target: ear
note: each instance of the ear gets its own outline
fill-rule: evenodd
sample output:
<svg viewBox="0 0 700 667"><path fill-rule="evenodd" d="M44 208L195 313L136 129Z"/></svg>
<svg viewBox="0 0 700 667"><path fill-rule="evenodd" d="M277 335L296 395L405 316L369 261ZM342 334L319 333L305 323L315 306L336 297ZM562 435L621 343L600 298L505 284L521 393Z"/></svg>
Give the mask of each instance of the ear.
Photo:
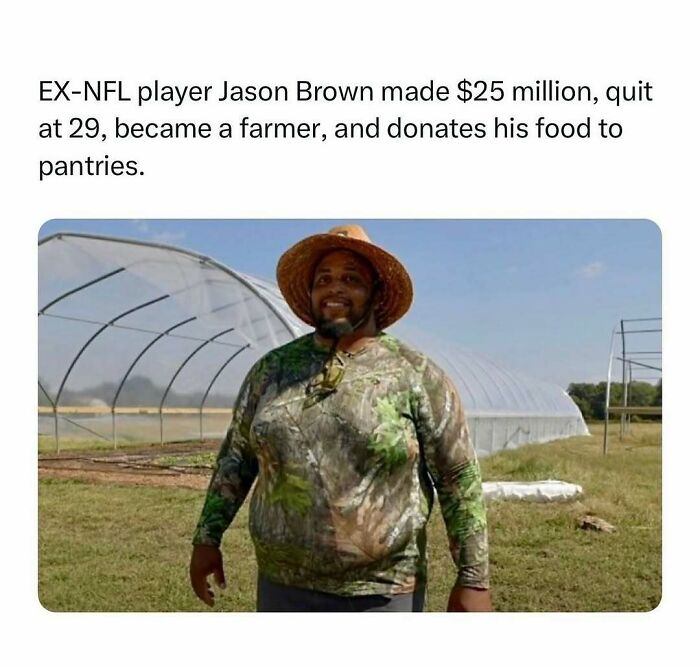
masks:
<svg viewBox="0 0 700 667"><path fill-rule="evenodd" d="M371 287L370 300L371 309L374 313L380 301L382 293L382 284L379 279L375 279Z"/></svg>

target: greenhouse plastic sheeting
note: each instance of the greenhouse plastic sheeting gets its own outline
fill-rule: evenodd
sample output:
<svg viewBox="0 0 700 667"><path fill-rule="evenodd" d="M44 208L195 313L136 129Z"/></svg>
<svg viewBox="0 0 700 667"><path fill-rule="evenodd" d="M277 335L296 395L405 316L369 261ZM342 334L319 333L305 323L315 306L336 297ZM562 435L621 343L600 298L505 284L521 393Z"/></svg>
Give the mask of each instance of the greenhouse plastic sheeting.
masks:
<svg viewBox="0 0 700 667"><path fill-rule="evenodd" d="M63 233L39 241L39 434L60 440L83 439L108 442L157 442L221 437L226 429L233 400L248 369L262 354L309 331L290 311L275 284L236 271L209 258L182 249L132 240ZM560 387L518 375L474 353L411 333L403 338L431 356L452 377L462 397L477 451L482 455L530 443L588 433L577 407Z"/></svg>
<svg viewBox="0 0 700 667"><path fill-rule="evenodd" d="M540 443L563 438L589 434L579 408L562 388L555 384L535 379L509 369L483 356L454 344L438 340L419 332L409 331L400 336L428 355L451 377L459 392L468 418L471 435L478 453L484 455L521 446L530 443Z"/></svg>

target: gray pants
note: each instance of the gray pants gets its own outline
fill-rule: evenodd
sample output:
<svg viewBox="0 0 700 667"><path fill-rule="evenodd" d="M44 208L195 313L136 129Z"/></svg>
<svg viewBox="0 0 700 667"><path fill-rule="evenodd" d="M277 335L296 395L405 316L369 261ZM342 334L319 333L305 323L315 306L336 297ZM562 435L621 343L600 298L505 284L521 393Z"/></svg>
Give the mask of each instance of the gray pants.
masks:
<svg viewBox="0 0 700 667"><path fill-rule="evenodd" d="M257 612L298 612L302 611L315 612L421 612L423 609L425 593L423 588L412 593L396 595L341 596L278 584L259 575L257 591Z"/></svg>

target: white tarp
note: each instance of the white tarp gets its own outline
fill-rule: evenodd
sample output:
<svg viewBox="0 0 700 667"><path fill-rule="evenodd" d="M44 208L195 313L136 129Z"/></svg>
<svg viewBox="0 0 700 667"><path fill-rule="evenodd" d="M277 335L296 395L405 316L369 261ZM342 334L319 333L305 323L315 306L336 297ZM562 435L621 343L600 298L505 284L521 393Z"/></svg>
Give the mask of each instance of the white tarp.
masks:
<svg viewBox="0 0 700 667"><path fill-rule="evenodd" d="M555 480L545 480L528 482L510 481L499 481L483 482L484 497L488 500L519 500L533 502L550 502L567 501L575 498L583 493L582 487L576 484Z"/></svg>

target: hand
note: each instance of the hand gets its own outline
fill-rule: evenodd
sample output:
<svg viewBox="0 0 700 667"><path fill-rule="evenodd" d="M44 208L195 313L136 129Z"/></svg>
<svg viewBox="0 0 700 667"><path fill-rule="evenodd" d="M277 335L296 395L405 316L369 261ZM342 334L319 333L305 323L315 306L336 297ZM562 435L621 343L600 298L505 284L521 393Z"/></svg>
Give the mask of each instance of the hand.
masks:
<svg viewBox="0 0 700 667"><path fill-rule="evenodd" d="M214 574L214 580L220 589L224 589L226 585L221 552L218 547L209 545L194 545L190 565L190 579L192 588L197 596L210 607L214 607L214 596L207 578L210 574Z"/></svg>
<svg viewBox="0 0 700 667"><path fill-rule="evenodd" d="M470 612L493 611L491 599L490 590L486 589L468 588L455 585L452 590L449 599L447 609L448 612Z"/></svg>

